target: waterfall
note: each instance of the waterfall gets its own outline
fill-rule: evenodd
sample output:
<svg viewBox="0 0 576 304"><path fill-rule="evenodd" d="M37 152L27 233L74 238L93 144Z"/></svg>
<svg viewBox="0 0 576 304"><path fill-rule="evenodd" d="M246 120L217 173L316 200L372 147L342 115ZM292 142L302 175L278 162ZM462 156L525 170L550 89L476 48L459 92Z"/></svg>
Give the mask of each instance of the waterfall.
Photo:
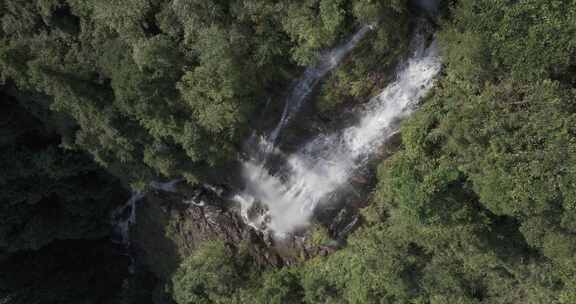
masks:
<svg viewBox="0 0 576 304"><path fill-rule="evenodd" d="M281 117L278 124L271 133L268 141L275 144L281 131L287 124L292 117L301 107L303 102L313 90L321 78L322 78L329 72L339 65L343 58L355 47L368 31L373 29L375 25L366 25L357 31L346 43L321 54L316 65L306 69L302 77L297 81L285 102L285 106Z"/></svg>
<svg viewBox="0 0 576 304"><path fill-rule="evenodd" d="M398 122L412 112L418 101L428 92L441 68L435 40L427 46L424 34L416 34L412 42L412 53L409 59L398 68L395 81L390 84L377 96L371 99L358 113L359 119L357 123L332 134L321 134L302 146L291 155L285 155L274 147L274 139L279 131L275 130L269 141L262 139L262 145L270 147L270 153L281 155L285 159L284 167L272 174L261 160L253 158L243 163L242 173L246 185L242 193L237 194L234 199L241 204L243 218L255 228L273 232L277 236L292 232L296 229L307 225L315 209L319 204L328 203L331 197L345 186L351 176L365 165L388 138L398 130ZM299 105L298 101L293 105L287 105L291 114ZM255 215L251 214L254 208L266 210ZM277 129L281 129L286 123L281 120Z"/></svg>
<svg viewBox="0 0 576 304"><path fill-rule="evenodd" d="M136 208L137 202L143 198L145 194L142 192L133 192L132 195L125 205L121 206L115 210L113 212L111 216L112 228L112 241L121 245L124 247L125 253L130 259L130 267L129 267L131 274L134 270L134 261L131 253L130 252L131 247L130 236L130 228L136 221Z"/></svg>
<svg viewBox="0 0 576 304"><path fill-rule="evenodd" d="M123 244L128 247L130 245L129 230L130 226L136 222L136 203L144 197L144 193L140 192L134 192L130 198L125 205L119 207L112 213L113 241L117 243Z"/></svg>
<svg viewBox="0 0 576 304"><path fill-rule="evenodd" d="M136 221L136 216L137 204L146 194L145 192L135 191L125 205L119 207L112 212L111 219L113 231L112 232L112 238L113 242L124 245L128 249L130 246L130 238L129 233L130 228ZM167 182L151 181L150 186L152 189L164 191L165 192L174 193L178 192L176 185L184 180L182 179L175 179Z"/></svg>

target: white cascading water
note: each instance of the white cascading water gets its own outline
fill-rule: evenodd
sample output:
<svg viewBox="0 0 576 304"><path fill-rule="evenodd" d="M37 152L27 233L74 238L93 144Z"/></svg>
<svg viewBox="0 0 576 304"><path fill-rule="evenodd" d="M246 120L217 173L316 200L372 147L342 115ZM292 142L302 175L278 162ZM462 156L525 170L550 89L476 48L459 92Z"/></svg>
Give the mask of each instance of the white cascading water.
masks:
<svg viewBox="0 0 576 304"><path fill-rule="evenodd" d="M442 68L435 41L427 46L424 35L417 34L412 43L413 54L398 70L396 80L387 86L380 94L369 101L359 114L359 122L333 134L321 135L304 145L291 155L283 155L286 161L285 167L272 175L260 157L243 162L242 174L246 184L243 192L235 196L235 200L241 204L243 216L248 223L259 230L271 231L277 236L282 236L308 224L316 207L322 203L327 203L332 195L345 186L351 176L366 164L388 138L396 132L399 120L411 113L417 103L429 90L433 85L435 77ZM270 153L283 154L274 147L274 143L261 138L261 145L269 148ZM250 216L250 210L257 204L262 205L267 211L256 216ZM283 128L282 122L278 125Z"/></svg>
<svg viewBox="0 0 576 304"><path fill-rule="evenodd" d="M134 192L126 204L114 210L111 216L112 226L113 230L112 239L113 242L123 245L125 250L125 254L130 258L130 262L129 269L130 273L134 273L134 260L130 250L131 250L130 233L130 228L136 221L136 204L146 195L142 192Z"/></svg>
<svg viewBox="0 0 576 304"><path fill-rule="evenodd" d="M116 209L112 214L113 240L114 242L122 244L129 248L130 243L129 232L130 226L135 223L136 219L136 206L137 202L143 198L145 194L141 192L133 192L132 196L129 199L126 204Z"/></svg>
<svg viewBox="0 0 576 304"><path fill-rule="evenodd" d="M111 217L113 232L113 241L116 243L123 244L127 249L130 245L130 238L129 234L131 226L136 223L136 217L137 203L146 196L146 192L134 191L129 199L124 205L119 207L112 212ZM154 181L150 183L150 188L173 193L177 193L176 185L183 180L181 179L176 179L171 181L165 182Z"/></svg>
<svg viewBox="0 0 576 304"><path fill-rule="evenodd" d="M366 25L359 30L344 44L321 54L316 65L306 69L303 76L297 81L286 101L283 112L278 124L270 134L269 138L269 142L275 144L281 131L287 124L295 113L301 108L303 102L313 90L320 80L329 72L339 65L343 58L357 45L367 32L373 29L375 25Z"/></svg>

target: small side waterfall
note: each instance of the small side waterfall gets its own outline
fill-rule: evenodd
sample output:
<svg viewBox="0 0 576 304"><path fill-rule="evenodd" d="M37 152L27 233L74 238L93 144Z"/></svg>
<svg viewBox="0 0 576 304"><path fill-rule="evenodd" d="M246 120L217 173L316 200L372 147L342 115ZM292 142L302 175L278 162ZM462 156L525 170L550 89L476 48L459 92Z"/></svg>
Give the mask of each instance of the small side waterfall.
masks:
<svg viewBox="0 0 576 304"><path fill-rule="evenodd" d="M112 237L114 242L125 245L127 248L130 244L129 231L130 226L136 222L136 204L144 197L144 193L140 192L134 192L130 198L125 205L121 206L115 210L112 214L112 221L113 233Z"/></svg>
<svg viewBox="0 0 576 304"><path fill-rule="evenodd" d="M297 81L285 102L285 106L281 117L278 124L270 134L268 141L275 144L281 131L287 124L293 116L301 107L304 101L313 90L320 80L329 72L339 65L339 64L352 49L359 43L366 33L374 28L374 25L366 25L361 28L344 44L321 54L316 65L306 69L302 77Z"/></svg>
<svg viewBox="0 0 576 304"><path fill-rule="evenodd" d="M136 221L136 213L137 203L146 195L142 192L134 192L125 205L121 206L114 210L111 216L112 228L112 241L123 246L126 254L131 260L129 269L131 273L134 271L134 263L133 258L130 252L131 248L130 233L130 228Z"/></svg>
<svg viewBox="0 0 576 304"><path fill-rule="evenodd" d="M428 46L424 34L417 34L413 40L411 57L399 67L395 81L389 85L377 96L371 99L358 114L359 119L358 123L333 134L321 134L301 147L291 155L284 155L274 147L274 142L262 139L262 145L269 147L269 153L280 155L285 159L284 167L272 174L260 158L254 158L243 163L242 173L246 184L243 192L236 195L235 200L241 204L243 217L255 228L274 232L278 236L291 232L300 227L306 226L318 205L329 201L331 196L346 185L350 177L365 165L388 138L398 130L398 121L411 113L417 103L429 90L433 85L435 77L442 68L435 41ZM255 207L267 211L254 214L250 211ZM279 131L275 131L269 139L274 140ZM286 124L282 120L276 129L280 129Z"/></svg>
<svg viewBox="0 0 576 304"><path fill-rule="evenodd" d="M112 236L113 242L124 245L128 249L130 246L130 239L129 235L131 226L136 223L136 215L137 203L146 196L146 192L134 191L129 200L122 206L113 211L111 215L112 229L113 227ZM171 193L175 193L178 191L176 187L178 183L182 182L182 179L177 179L166 182L152 181L149 186L153 189Z"/></svg>

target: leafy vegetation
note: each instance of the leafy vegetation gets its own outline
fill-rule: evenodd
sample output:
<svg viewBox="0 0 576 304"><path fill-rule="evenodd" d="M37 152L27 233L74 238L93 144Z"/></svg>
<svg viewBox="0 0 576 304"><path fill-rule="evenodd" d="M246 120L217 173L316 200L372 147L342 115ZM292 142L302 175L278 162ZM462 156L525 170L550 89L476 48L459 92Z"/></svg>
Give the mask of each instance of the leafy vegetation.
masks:
<svg viewBox="0 0 576 304"><path fill-rule="evenodd" d="M235 158L240 143L257 110L279 87L288 84L298 65L311 64L319 51L336 43L361 23L375 21L380 14L401 15L404 1L301 0L289 3L281 1L178 1L142 0L85 2L76 0L30 1L1 1L2 23L0 55L1 78L15 82L20 89L42 93L48 97L50 109L68 115L73 125L65 141L68 148L89 151L100 165L136 188L143 188L155 177L184 177L191 183L205 175L207 171L224 167ZM398 37L396 27L385 28L380 35Z"/></svg>
<svg viewBox="0 0 576 304"><path fill-rule="evenodd" d="M60 138L56 131L56 117L40 108L36 107L33 102L20 104L9 96L3 95L3 101L1 105L2 125L0 166L3 170L0 179L0 208L3 220L0 225L0 250L7 253L25 250L36 250L55 240L69 239L100 238L106 236L109 231L109 212L116 205L128 198L116 179L108 175L84 153L66 151L58 147Z"/></svg>
<svg viewBox="0 0 576 304"><path fill-rule="evenodd" d="M64 150L59 145L61 138L58 131L66 128L66 121L57 114L49 112L39 104L43 97L30 95L5 87L0 93L0 167L2 171L0 182L0 298L5 303L95 303L111 299L120 292L122 281L127 274L129 261L106 239L110 233L110 213L112 209L127 199L127 191L122 188L118 180L105 172L85 153Z"/></svg>
<svg viewBox="0 0 576 304"><path fill-rule="evenodd" d="M173 282L174 300L180 303L210 303L219 302L231 296L234 292L243 282L246 278L247 272L242 272L242 267L243 257L238 257L236 253L226 246L223 242L217 241L207 241L201 248L197 249L195 253L183 261L179 269L174 275Z"/></svg>
<svg viewBox="0 0 576 304"><path fill-rule="evenodd" d="M421 109L402 125L403 149L380 165L377 185L370 207L364 210L366 224L350 238L347 247L327 257L318 257L299 266L266 272L228 298L247 303L265 294L278 303L570 303L576 302L576 236L574 228L576 129L574 40L576 1L476 1L460 0L449 10L438 34L445 63L444 75Z"/></svg>
<svg viewBox="0 0 576 304"><path fill-rule="evenodd" d="M335 73L330 74L318 93L316 106L323 115L334 115L345 102L365 99L390 79L385 74L406 51L412 15L407 0L198 1L185 0L0 0L0 148L0 215L0 303L127 303L153 301L124 280L129 262L108 243L110 210L126 199L126 188L144 188L156 177L184 177L192 183L229 167L254 119L269 98L280 104L281 94L304 65L313 64L318 52L339 42L361 24L381 23ZM576 42L576 0L559 1L461 0L442 2L437 34L445 66L441 79L417 112L402 124L402 149L379 165L378 182L369 207L363 210L365 225L350 236L348 246L332 254L280 269L261 269L243 248L218 241L207 242L181 263L168 285L176 303L432 303L553 303L576 303ZM329 239L319 226L310 242L323 245ZM157 268L173 270L175 262L164 260ZM156 219L155 225L163 225L165 219Z"/></svg>
<svg viewBox="0 0 576 304"><path fill-rule="evenodd" d="M351 56L333 73L328 76L321 88L315 104L318 109L322 114L332 116L346 104L363 102L373 96L377 95L378 91L390 81L393 74L393 69L400 58L407 52L410 33L408 25L409 14L406 13L406 7L399 4L391 10L382 9L382 3L362 1L355 4L353 11L362 19L374 12L378 12L376 16L370 17L365 23L374 23L376 19L386 20L372 31L368 33L368 37L360 42L353 51Z"/></svg>
<svg viewBox="0 0 576 304"><path fill-rule="evenodd" d="M0 260L0 297L5 303L16 304L39 303L95 303L116 303L117 296L121 291L123 281L127 274L128 257L118 255L109 242L102 240L93 241L79 240L54 242L36 251L23 251L13 254L9 258Z"/></svg>
<svg viewBox="0 0 576 304"><path fill-rule="evenodd" d="M376 22L383 15L400 17L397 25L379 29L380 36L402 40L398 27L406 31L405 1L325 0L276 1L110 0L91 2L75 0L0 0L0 89L2 93L0 145L2 149L0 247L2 273L7 273L0 283L0 298L11 303L96 302L108 301L124 285L121 296L129 303L131 281L121 282L116 278L126 274L127 262L114 247L102 240L110 237L109 211L127 199L126 188L144 189L153 179L183 177L192 183L228 166L235 158L249 126L265 101L271 98L281 107L282 93L304 65L313 64L320 50L337 44L362 24ZM97 262L88 257L84 277L79 264L66 269L68 254L57 257L61 252L74 249L77 244L94 247L105 258ZM86 293L87 282L107 275L114 276L104 288L94 288L94 293ZM29 262L13 285L8 277ZM97 270L106 260L116 267L109 272ZM63 280L48 284L50 275L61 275ZM383 44L391 53L392 44ZM74 280L78 285L64 286Z"/></svg>

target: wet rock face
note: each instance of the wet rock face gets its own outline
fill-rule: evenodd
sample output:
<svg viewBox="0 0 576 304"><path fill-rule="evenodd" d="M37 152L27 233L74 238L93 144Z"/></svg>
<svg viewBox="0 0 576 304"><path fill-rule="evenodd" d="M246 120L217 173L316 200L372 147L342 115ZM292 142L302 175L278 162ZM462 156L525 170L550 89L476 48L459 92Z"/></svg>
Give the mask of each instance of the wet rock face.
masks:
<svg viewBox="0 0 576 304"><path fill-rule="evenodd" d="M347 233L355 227L358 214L350 210L340 211L333 224L327 230L327 240L322 242L311 242L312 229L299 232L281 239L276 239L255 229L244 222L237 206L221 197L222 193L216 188L180 186L177 192L169 192L157 190L148 193L138 205L135 225L131 229L131 237L137 264L148 269L165 282L170 278L182 259L192 254L203 242L216 239L225 241L231 247L245 246L258 265L264 268L277 267L296 264L319 255L326 255L338 249L342 244L334 239L341 237L340 233Z"/></svg>
<svg viewBox="0 0 576 304"><path fill-rule="evenodd" d="M343 246L348 235L363 223L358 211L367 206L367 201L375 180L373 170L364 170L351 177L349 184L350 191L343 191L341 195L333 199L341 203L322 206L316 210L312 227L294 233L280 240L266 234L246 224L236 203L226 199L234 194L226 185L200 186L190 186L183 182L178 183L169 191L158 189L150 192L138 203L136 223L132 228L131 238L136 250L136 263L144 264L162 279L167 280L183 258L190 256L200 244L208 240L220 239L235 247L245 245L258 264L264 267L274 267L296 264L319 255L326 255ZM379 152L377 159L385 159L394 153L401 144L401 138L397 132ZM314 242L314 231L317 228L325 229L324 242ZM259 216L266 210L255 204L251 216Z"/></svg>
<svg viewBox="0 0 576 304"><path fill-rule="evenodd" d="M205 241L217 239L222 240L235 247L246 243L250 253L258 263L264 267L275 267L284 265L283 259L265 241L264 236L245 224L240 215L233 206L208 189L204 188L187 188L175 193L160 191L149 192L139 204L136 224L132 228L131 236L136 250L136 260L143 264L162 279L167 280L183 258L191 255L198 246Z"/></svg>

